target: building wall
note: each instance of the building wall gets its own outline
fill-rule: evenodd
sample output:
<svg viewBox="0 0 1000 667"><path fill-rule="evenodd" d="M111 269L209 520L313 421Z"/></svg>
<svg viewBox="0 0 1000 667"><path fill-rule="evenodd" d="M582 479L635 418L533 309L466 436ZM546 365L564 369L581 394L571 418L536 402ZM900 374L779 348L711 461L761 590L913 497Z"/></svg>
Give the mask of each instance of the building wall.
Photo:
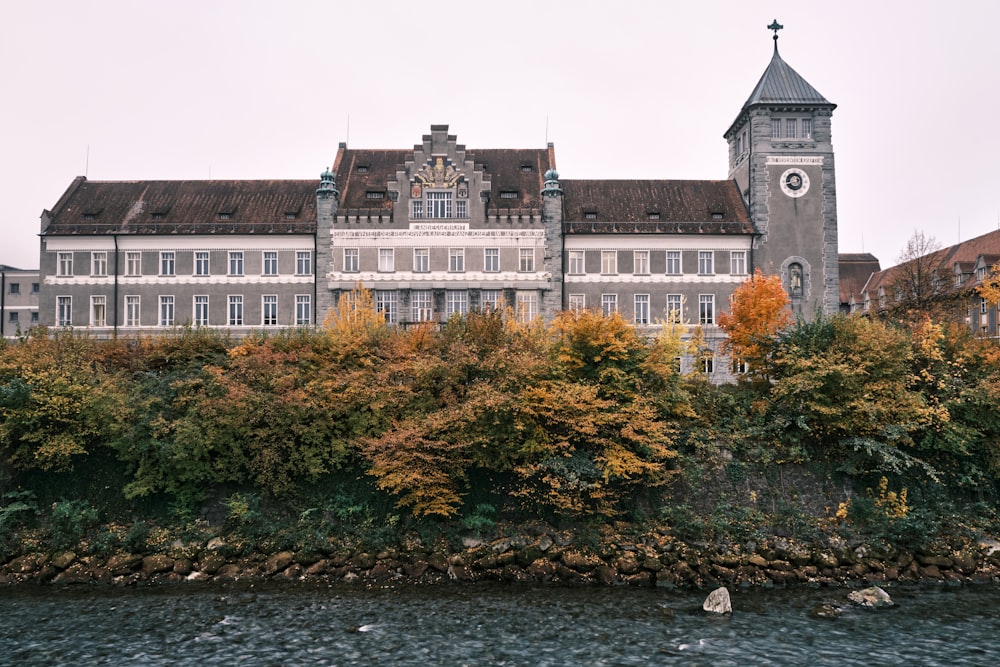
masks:
<svg viewBox="0 0 1000 667"><path fill-rule="evenodd" d="M0 336L10 338L26 332L33 326L38 324L40 285L39 271L29 271L0 266L0 305Z"/></svg>

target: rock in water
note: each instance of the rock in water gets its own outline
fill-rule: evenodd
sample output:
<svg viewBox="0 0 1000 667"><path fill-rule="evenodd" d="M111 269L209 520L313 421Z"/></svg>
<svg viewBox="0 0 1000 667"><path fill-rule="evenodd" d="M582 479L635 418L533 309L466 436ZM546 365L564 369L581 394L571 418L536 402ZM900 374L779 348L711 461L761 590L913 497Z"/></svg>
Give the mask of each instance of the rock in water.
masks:
<svg viewBox="0 0 1000 667"><path fill-rule="evenodd" d="M894 606L894 603L886 591L876 585L871 587L851 592L847 595L849 600L859 606L870 608L881 608Z"/></svg>
<svg viewBox="0 0 1000 667"><path fill-rule="evenodd" d="M721 587L712 591L707 597L703 604L703 610L710 613L723 614L728 614L732 613L731 601L728 589L724 587Z"/></svg>

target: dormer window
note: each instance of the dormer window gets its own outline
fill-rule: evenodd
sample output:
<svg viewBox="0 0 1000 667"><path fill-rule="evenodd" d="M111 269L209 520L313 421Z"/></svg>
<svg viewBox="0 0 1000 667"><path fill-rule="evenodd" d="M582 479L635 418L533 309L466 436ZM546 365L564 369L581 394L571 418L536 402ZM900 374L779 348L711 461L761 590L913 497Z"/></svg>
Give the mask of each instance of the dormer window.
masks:
<svg viewBox="0 0 1000 667"><path fill-rule="evenodd" d="M597 218L597 212L595 211L584 211L584 219L587 220L596 220Z"/></svg>
<svg viewBox="0 0 1000 667"><path fill-rule="evenodd" d="M500 192L500 199L518 199L518 191L514 190L504 190Z"/></svg>
<svg viewBox="0 0 1000 667"><path fill-rule="evenodd" d="M369 172L369 167L366 165L358 165L356 169L357 173L361 174L365 174Z"/></svg>
<svg viewBox="0 0 1000 667"><path fill-rule="evenodd" d="M297 218L297 212L286 212L283 217L287 220L293 220Z"/></svg>
<svg viewBox="0 0 1000 667"><path fill-rule="evenodd" d="M158 213L153 213L151 214L152 220L159 221L159 220L163 220L165 219L165 215L166 214L157 212Z"/></svg>
<svg viewBox="0 0 1000 667"><path fill-rule="evenodd" d="M230 220L231 218L231 214L229 213L220 212L219 215L219 219L222 220Z"/></svg>
<svg viewBox="0 0 1000 667"><path fill-rule="evenodd" d="M661 220L661 214L658 212L649 212L648 215L648 219L651 221L657 221Z"/></svg>
<svg viewBox="0 0 1000 667"><path fill-rule="evenodd" d="M96 215L95 213L84 213L83 218L85 220L90 221L95 220L97 216Z"/></svg>
<svg viewBox="0 0 1000 667"><path fill-rule="evenodd" d="M719 221L724 219L724 213L720 212L712 212L711 215L711 219L714 221Z"/></svg>
<svg viewBox="0 0 1000 667"><path fill-rule="evenodd" d="M534 170L533 169L532 165L528 164L522 164L520 168L521 172L524 173L530 173Z"/></svg>
<svg viewBox="0 0 1000 667"><path fill-rule="evenodd" d="M370 190L366 192L366 199L371 200L380 200L384 198L384 192L380 191L374 191Z"/></svg>

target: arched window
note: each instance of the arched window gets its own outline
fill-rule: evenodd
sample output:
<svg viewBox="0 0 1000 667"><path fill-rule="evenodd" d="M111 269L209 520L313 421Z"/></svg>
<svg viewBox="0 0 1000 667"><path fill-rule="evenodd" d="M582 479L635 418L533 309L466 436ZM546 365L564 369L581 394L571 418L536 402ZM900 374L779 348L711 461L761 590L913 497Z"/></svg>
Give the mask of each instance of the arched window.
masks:
<svg viewBox="0 0 1000 667"><path fill-rule="evenodd" d="M803 294L803 272L802 265L798 263L793 263L789 265L789 294L793 297L801 297Z"/></svg>

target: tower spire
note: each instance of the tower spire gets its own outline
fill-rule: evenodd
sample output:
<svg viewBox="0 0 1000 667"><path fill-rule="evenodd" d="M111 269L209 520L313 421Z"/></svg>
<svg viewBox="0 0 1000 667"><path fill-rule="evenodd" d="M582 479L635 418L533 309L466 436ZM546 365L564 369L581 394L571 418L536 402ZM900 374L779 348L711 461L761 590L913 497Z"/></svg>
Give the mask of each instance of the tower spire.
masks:
<svg viewBox="0 0 1000 667"><path fill-rule="evenodd" d="M777 51L778 31L784 28L784 26L778 23L775 18L772 23L766 27L774 32L773 38L774 42L774 49L776 53Z"/></svg>

